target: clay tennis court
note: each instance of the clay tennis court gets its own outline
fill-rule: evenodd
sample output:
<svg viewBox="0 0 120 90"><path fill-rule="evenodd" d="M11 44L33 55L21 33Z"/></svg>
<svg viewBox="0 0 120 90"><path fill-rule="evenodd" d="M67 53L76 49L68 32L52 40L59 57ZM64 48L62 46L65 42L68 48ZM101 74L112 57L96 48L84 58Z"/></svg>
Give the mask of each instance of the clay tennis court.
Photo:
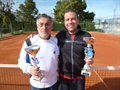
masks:
<svg viewBox="0 0 120 90"><path fill-rule="evenodd" d="M93 35L92 36L96 38L96 42L94 43L95 55L94 64L91 66L120 66L120 35L109 34L105 33L95 32L89 32ZM0 39L0 64L16 64L18 63L17 59L18 60L20 50L23 43L23 42L29 34L24 34L22 35L11 36L8 38ZM21 70L18 68L13 68L7 69L4 68L0 69L0 86L1 90L29 90L29 77L25 74L23 74ZM85 78L90 81L86 83L91 83L90 86L91 84L90 88L88 84L86 84L86 90L120 90L120 70L116 70L111 73L111 71L100 71L96 73L102 74L104 74L104 77L100 77L103 78L103 81L99 80L94 83L94 80L101 79L95 77L96 72L95 71L91 71L93 76ZM55 36L56 32L52 32L52 35ZM93 84L92 82L93 80Z"/></svg>

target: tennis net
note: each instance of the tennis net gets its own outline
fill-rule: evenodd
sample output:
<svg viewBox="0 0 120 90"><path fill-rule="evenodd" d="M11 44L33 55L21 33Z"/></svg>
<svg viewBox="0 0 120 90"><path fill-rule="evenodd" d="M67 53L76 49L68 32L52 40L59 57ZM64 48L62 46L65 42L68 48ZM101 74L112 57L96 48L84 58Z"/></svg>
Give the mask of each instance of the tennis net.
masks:
<svg viewBox="0 0 120 90"><path fill-rule="evenodd" d="M86 83L85 90L120 90L120 66L91 66L91 76L86 76ZM29 80L29 76L25 74L22 73L24 72L22 72L17 64L0 64L0 86L1 90L30 90Z"/></svg>

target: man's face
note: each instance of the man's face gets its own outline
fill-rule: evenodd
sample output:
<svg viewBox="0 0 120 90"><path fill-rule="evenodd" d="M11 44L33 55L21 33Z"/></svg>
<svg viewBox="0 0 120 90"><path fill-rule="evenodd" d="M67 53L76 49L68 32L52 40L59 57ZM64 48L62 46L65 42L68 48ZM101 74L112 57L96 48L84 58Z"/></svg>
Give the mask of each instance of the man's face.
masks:
<svg viewBox="0 0 120 90"><path fill-rule="evenodd" d="M43 17L42 17L38 19L37 24L37 28L39 35L42 39L48 39L52 29L52 25L53 25L52 21L47 18Z"/></svg>
<svg viewBox="0 0 120 90"><path fill-rule="evenodd" d="M66 14L65 12L64 18L64 22L65 26L68 30L70 34L72 34L76 33L77 27L79 23L79 19L77 17L76 13L72 12L67 12Z"/></svg>

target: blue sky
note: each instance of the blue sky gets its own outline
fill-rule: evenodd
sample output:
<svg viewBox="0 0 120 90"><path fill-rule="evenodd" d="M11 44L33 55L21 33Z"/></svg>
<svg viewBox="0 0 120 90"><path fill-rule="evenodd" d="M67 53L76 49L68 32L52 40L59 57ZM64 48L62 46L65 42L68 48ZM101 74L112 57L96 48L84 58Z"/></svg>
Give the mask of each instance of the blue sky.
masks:
<svg viewBox="0 0 120 90"><path fill-rule="evenodd" d="M97 15L95 15L95 19L102 18L113 18L113 16L119 16L120 18L120 0L86 0L87 5L87 9L85 11L93 12ZM36 6L39 11L39 13L46 13L52 16L53 16L53 8L55 8L56 2L59 0L34 0L32 1L36 2ZM25 0L13 0L15 3L13 7L13 10L16 10L18 8L19 4L24 3Z"/></svg>

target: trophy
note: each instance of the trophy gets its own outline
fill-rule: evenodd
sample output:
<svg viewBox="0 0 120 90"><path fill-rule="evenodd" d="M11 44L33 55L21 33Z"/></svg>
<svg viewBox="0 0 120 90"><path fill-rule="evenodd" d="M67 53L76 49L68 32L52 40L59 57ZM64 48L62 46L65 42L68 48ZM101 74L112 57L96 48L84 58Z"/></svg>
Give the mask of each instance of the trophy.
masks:
<svg viewBox="0 0 120 90"><path fill-rule="evenodd" d="M39 67L37 66L39 63L38 59L36 57L37 52L40 50L40 46L38 45L32 45L30 46L29 46L26 48L25 49L26 52L32 56L31 58L33 61L34 66L33 64L34 68L39 69ZM37 81L41 81L44 76L41 72L40 72L39 76L32 76L33 79Z"/></svg>
<svg viewBox="0 0 120 90"><path fill-rule="evenodd" d="M87 58L92 58L94 56L93 49L91 45L95 42L95 38L93 37L84 37L83 39L87 44L87 48L86 46L84 51L85 53L85 60L89 59ZM90 70L90 66L86 63L83 68L81 72L81 75L90 76L91 74Z"/></svg>

